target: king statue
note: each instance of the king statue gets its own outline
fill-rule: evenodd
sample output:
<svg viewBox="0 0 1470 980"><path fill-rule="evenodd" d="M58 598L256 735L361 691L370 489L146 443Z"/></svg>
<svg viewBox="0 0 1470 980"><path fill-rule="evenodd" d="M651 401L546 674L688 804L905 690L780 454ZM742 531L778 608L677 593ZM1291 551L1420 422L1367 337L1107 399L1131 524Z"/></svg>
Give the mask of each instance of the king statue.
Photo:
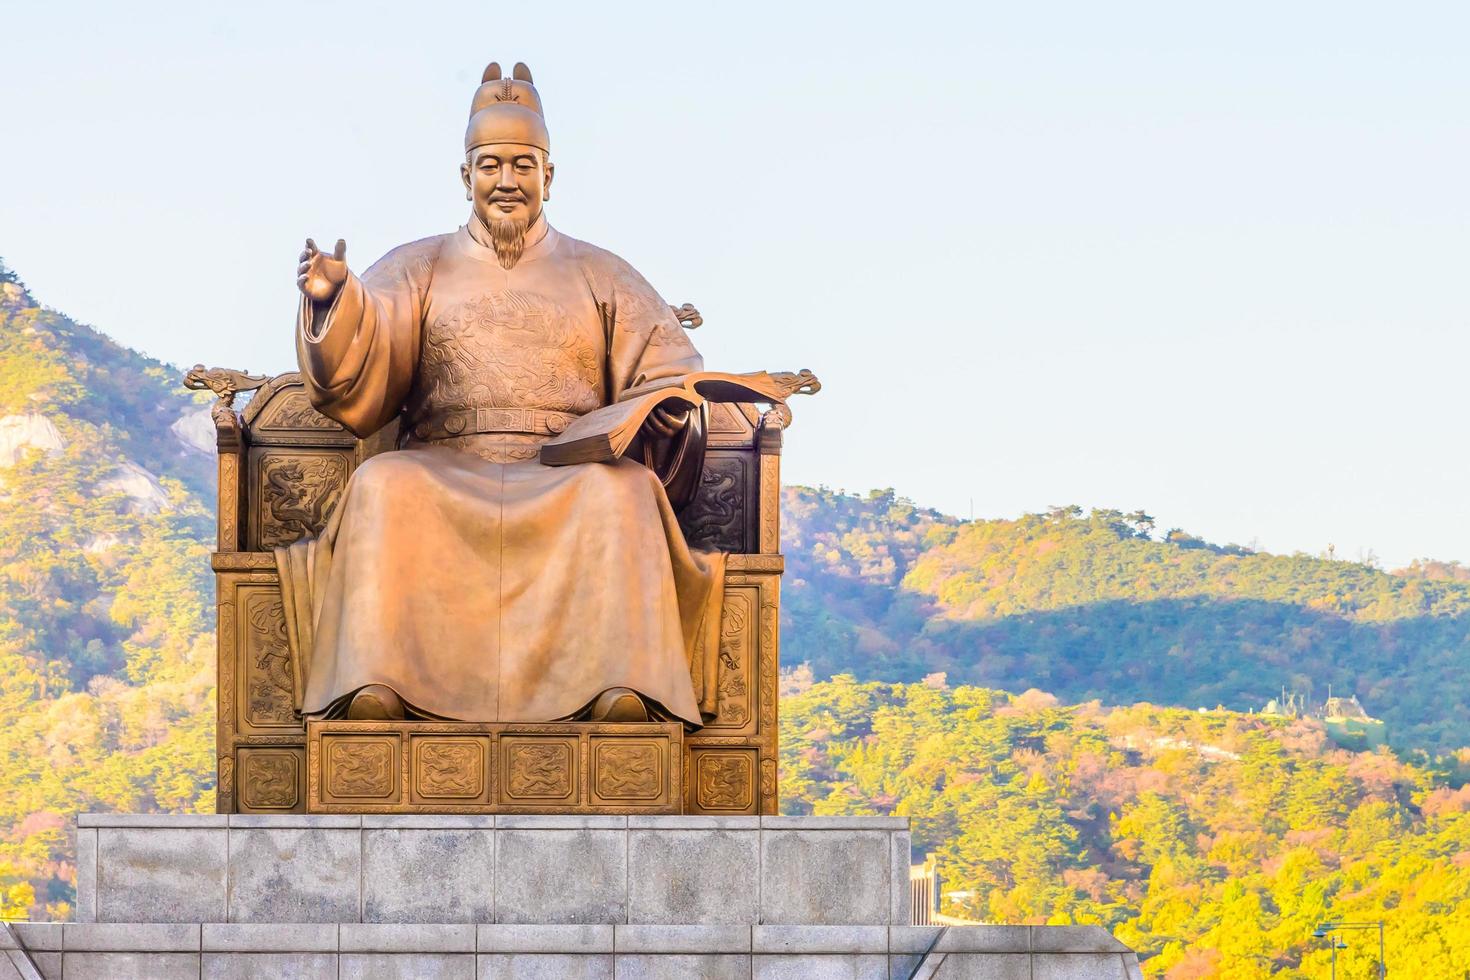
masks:
<svg viewBox="0 0 1470 980"><path fill-rule="evenodd" d="M303 715L368 719L430 718L488 722L681 720L695 726L712 715L724 556L690 550L664 488L693 430L690 411L659 409L648 418L640 436L651 449L643 458L553 467L538 462L538 447L588 411L610 404L630 388L700 370L703 363L669 304L627 263L612 253L556 232L544 214L554 174L540 97L524 64L508 78L492 63L473 98L460 170L472 211L464 227L395 248L359 277L348 269L344 241L325 254L309 238L299 260L296 341L301 374L313 406L363 438L400 419L399 448L364 461L320 534L276 550L291 648L304 668Z"/></svg>

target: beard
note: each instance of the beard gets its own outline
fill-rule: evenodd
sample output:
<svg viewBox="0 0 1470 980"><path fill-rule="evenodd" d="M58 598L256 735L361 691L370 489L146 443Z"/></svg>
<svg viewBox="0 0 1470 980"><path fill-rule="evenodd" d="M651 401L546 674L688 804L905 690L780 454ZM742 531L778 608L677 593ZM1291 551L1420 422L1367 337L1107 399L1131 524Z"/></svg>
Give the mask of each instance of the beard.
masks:
<svg viewBox="0 0 1470 980"><path fill-rule="evenodd" d="M523 254L528 223L524 220L510 219L492 220L487 223L491 241L499 263L504 269L509 270L515 266Z"/></svg>

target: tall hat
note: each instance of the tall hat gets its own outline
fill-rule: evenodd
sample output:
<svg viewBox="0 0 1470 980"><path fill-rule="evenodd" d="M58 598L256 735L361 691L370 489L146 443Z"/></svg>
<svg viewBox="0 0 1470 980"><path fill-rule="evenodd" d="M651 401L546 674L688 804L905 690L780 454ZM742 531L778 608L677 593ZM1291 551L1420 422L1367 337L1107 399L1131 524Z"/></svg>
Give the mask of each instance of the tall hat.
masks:
<svg viewBox="0 0 1470 980"><path fill-rule="evenodd" d="M532 83L531 72L524 63L517 63L513 70L513 78L502 78L500 64L493 62L486 68L472 102L471 113L465 136L465 152L478 146L495 143L508 143L532 146L549 153L549 135L544 119L540 97Z"/></svg>

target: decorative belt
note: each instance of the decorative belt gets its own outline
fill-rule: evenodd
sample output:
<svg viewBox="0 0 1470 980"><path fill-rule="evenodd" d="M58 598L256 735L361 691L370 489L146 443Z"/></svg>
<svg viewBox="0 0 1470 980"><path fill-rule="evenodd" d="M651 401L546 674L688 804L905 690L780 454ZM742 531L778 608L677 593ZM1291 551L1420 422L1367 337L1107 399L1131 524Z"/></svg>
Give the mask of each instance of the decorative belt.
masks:
<svg viewBox="0 0 1470 980"><path fill-rule="evenodd" d="M539 435L558 435L578 416L570 413L536 409L481 408L436 413L414 424L411 431L415 438L426 441L452 438L463 435L498 433L517 433Z"/></svg>

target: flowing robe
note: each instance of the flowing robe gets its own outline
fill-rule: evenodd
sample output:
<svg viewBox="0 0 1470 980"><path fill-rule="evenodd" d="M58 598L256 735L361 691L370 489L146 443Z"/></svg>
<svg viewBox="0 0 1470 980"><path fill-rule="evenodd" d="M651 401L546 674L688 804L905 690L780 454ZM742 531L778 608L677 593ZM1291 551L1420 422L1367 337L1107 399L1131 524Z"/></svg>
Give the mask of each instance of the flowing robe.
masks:
<svg viewBox="0 0 1470 980"><path fill-rule="evenodd" d="M314 326L312 303L303 299L297 327L298 360L312 404L362 437L403 416L402 448L371 457L356 470L322 534L277 550L291 644L306 677L299 707L307 716L338 712L352 693L369 684L386 684L424 715L475 721L542 721L567 718L610 687L630 687L691 725L712 714L724 557L689 550L657 474L634 460L550 468L537 462L538 446L568 419L609 403L633 385L701 369L702 360L660 296L622 259L548 228L509 271L464 229L395 248L360 278L350 275L322 321Z"/></svg>

